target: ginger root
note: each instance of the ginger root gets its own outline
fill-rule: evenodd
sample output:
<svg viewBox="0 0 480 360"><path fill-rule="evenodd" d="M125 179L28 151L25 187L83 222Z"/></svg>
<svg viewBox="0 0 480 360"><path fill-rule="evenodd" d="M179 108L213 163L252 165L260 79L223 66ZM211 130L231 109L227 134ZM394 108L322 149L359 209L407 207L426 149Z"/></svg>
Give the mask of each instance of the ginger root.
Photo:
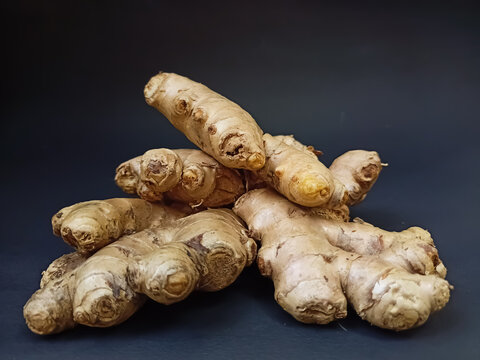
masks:
<svg viewBox="0 0 480 360"><path fill-rule="evenodd" d="M62 209L52 217L52 226L54 234L62 237L65 242L73 247L80 253L91 253L110 243L125 234L130 234L151 227L160 225L163 221L180 216L179 213L163 207L140 199L116 198L104 200L95 200L78 203Z"/></svg>
<svg viewBox="0 0 480 360"><path fill-rule="evenodd" d="M381 169L380 159L377 153L360 150L347 152L335 160L329 169L319 161L317 156L319 152L312 147L303 145L291 136L272 136L268 134L263 134L265 149L267 159L264 168L246 175L249 189L260 187L262 182L272 187L291 201L300 205L311 207L338 208L346 204L351 205L361 201L366 193L377 179Z"/></svg>
<svg viewBox="0 0 480 360"><path fill-rule="evenodd" d="M429 233L417 227L407 229L399 233L385 231L365 223L351 223L339 221L339 216L334 211L330 217L328 211L303 208L293 204L270 189L265 188L250 191L237 200L234 210L247 224L252 236L262 243L257 260L260 271L265 276L271 277L275 285L275 298L282 307L298 320L307 323L325 324L333 320L345 317L347 313L347 299L362 318L379 327L396 330L403 330L422 325L431 313L440 309L449 301L450 284L445 279L446 269L440 260Z"/></svg>
<svg viewBox="0 0 480 360"><path fill-rule="evenodd" d="M116 171L115 182L125 192L138 195L142 199L112 199L79 203L60 210L52 219L53 232L77 250L54 261L43 274L40 286L24 307L24 315L29 329L38 334L56 333L80 324L98 327L112 326L125 321L149 298L166 305L183 300L194 290L215 291L225 288L255 259L257 247L255 239L262 243L257 262L261 273L274 281L276 302L301 322L323 324L346 316L348 302L362 318L377 326L398 331L418 326L448 302L451 287L445 279L446 271L429 233L415 226L400 232L388 232L356 219L349 223L349 207L363 201L384 167L375 151L351 150L338 157L328 169L317 157L320 152L295 140L292 136L272 136L263 132L252 117L239 106L203 85L176 74L160 73L150 79L144 90L146 102L164 114L171 123L203 151L154 149L121 164ZM234 210L208 208L231 205L234 201ZM248 231L240 219L247 223Z"/></svg>
<svg viewBox="0 0 480 360"><path fill-rule="evenodd" d="M348 194L346 205L351 206L355 205L364 200L368 192L376 181L383 166L387 164L382 164L378 153L374 151L354 150L345 153L334 160L330 166L329 169L333 176L345 186Z"/></svg>
<svg viewBox="0 0 480 360"><path fill-rule="evenodd" d="M264 167L256 172L257 176L290 200L301 205L313 207L318 206L337 207L344 203L347 196L345 188L340 182L336 181L328 169L318 160L316 155L306 147L292 138L282 136L278 137L267 134L263 135L267 160Z"/></svg>
<svg viewBox="0 0 480 360"><path fill-rule="evenodd" d="M181 218L179 212L164 205L156 205L172 216L164 220L161 226L152 227L130 235L124 235L117 240L89 257L78 252L65 255L54 261L43 274L39 291L35 292L24 307L24 316L30 329L37 334L50 334L60 332L72 327L77 323L90 326L101 327L113 326L126 320L143 304L147 296L162 304L169 304L183 300L194 290L207 291L218 291L231 284L245 267L251 264L256 254L256 244L248 235L240 220L235 216L231 210L223 209L208 210ZM86 218L79 217L79 221Z"/></svg>
<svg viewBox="0 0 480 360"><path fill-rule="evenodd" d="M262 131L250 114L236 104L206 87L185 77L176 74L163 72L151 78L145 87L144 94L147 103L159 111L179 130L185 134L187 138L205 152L213 157L222 164L230 168L240 168L254 170L262 168L265 162L265 153L262 140Z"/></svg>
<svg viewBox="0 0 480 360"><path fill-rule="evenodd" d="M201 151L188 149L171 150L167 149L155 149L147 151L144 155L126 161L117 167L115 179L118 186L127 193L136 194L143 199L150 201L157 201L162 200L163 196L171 200L196 206L200 204L207 207L221 207L232 203L245 191L241 174L236 170L227 168L219 163L214 159Z"/></svg>

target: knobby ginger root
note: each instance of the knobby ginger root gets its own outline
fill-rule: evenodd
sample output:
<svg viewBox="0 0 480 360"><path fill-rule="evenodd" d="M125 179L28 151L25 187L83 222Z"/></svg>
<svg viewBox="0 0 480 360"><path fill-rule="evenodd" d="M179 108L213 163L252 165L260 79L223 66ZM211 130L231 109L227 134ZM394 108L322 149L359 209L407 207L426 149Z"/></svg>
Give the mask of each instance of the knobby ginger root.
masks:
<svg viewBox="0 0 480 360"><path fill-rule="evenodd" d="M345 185L348 195L348 199L346 205L351 206L363 201L369 191L376 181L382 168L387 164L382 164L377 151L352 150L345 153L334 160L330 166L329 169L335 178Z"/></svg>
<svg viewBox="0 0 480 360"><path fill-rule="evenodd" d="M245 191L241 174L236 170L227 168L200 150L182 149L177 150L161 149L154 149L148 151L143 155L124 162L117 168L115 179L118 186L125 192L135 194L148 201L160 201L164 194L168 199L196 206L200 204L207 207L221 207L232 203Z"/></svg>
<svg viewBox="0 0 480 360"><path fill-rule="evenodd" d="M130 234L159 224L173 217L178 218L180 213L171 210L167 210L163 207L140 199L116 198L104 200L95 200L78 203L62 209L52 217L52 226L54 234L62 237L64 241L81 253L91 253L110 243L125 234Z"/></svg>
<svg viewBox="0 0 480 360"><path fill-rule="evenodd" d="M27 324L30 330L38 334L51 334L60 332L66 329L72 328L75 324L71 299L70 284L75 281L75 269L84 263L88 256L76 252L70 254L64 255L52 262L48 268L42 274L42 278L40 284L40 290L34 293L24 308L24 316Z"/></svg>
<svg viewBox="0 0 480 360"><path fill-rule="evenodd" d="M274 281L276 301L301 322L323 324L346 316L348 301L360 316L376 326L401 331L423 324L431 314L447 304L451 287L445 279L446 270L428 232L416 226L400 232L388 232L356 219L349 223L349 207L361 202L375 182L383 166L376 152L358 150L350 151L338 157L328 169L317 158L319 152L298 142L291 136L273 136L263 133L251 116L239 106L201 84L175 74L161 73L150 79L143 92L147 103L163 113L172 124L204 151L155 149L118 166L115 181L125 192L139 195L142 199L113 199L81 203L63 209L52 218L54 233L78 250L54 261L43 274L40 288L24 306L24 316L30 329L39 334L56 333L80 324L101 327L116 325L128 319L149 297L162 304L171 304L183 300L194 290L217 291L231 284L256 255L255 237L262 245L257 261L261 273ZM236 200L234 211L248 223L249 232L232 210L204 208L229 205ZM170 207L158 202L164 198L172 202Z"/></svg>
<svg viewBox="0 0 480 360"><path fill-rule="evenodd" d="M257 187L258 183L263 181L285 196L291 201L304 206L313 207L338 208L344 205L360 202L376 180L381 169L380 160L377 153L360 150L346 153L335 160L329 169L316 158L318 153L312 147L308 147L295 140L292 136L273 136L265 133L263 137L267 159L264 167L256 172L247 175L247 184Z"/></svg>
<svg viewBox="0 0 480 360"><path fill-rule="evenodd" d="M145 302L146 295L163 304L169 304L183 300L194 290L209 291L218 291L231 284L238 276L244 267L251 264L256 254L256 244L248 235L241 222L230 209L213 209L175 220L164 221L162 225L124 236L89 257L78 252L65 255L53 262L43 275L40 288L24 306L24 316L30 329L37 334L48 334L60 332L72 327L77 323L98 327L113 326L126 320ZM164 206L165 212L176 211Z"/></svg>
<svg viewBox="0 0 480 360"><path fill-rule="evenodd" d="M147 103L159 111L179 130L185 134L187 138L204 151L229 168L240 168L254 170L261 168L265 162L265 154L262 139L262 131L250 114L236 104L201 84L179 75L171 73L160 73L150 79L145 88L144 93Z"/></svg>
<svg viewBox="0 0 480 360"><path fill-rule="evenodd" d="M423 324L432 312L439 310L449 301L450 284L445 279L446 269L440 260L429 233L419 228L414 227L398 233L385 231L364 223L346 223L338 220L338 214L329 217L328 210L317 211L313 209L296 206L270 189L265 188L250 191L237 200L234 210L247 224L252 236L261 242L257 261L262 274L273 279L275 286L275 298L282 307L298 320L307 323L325 324L333 320L345 317L347 313L347 299L362 318L379 327L396 330L403 330Z"/></svg>
<svg viewBox="0 0 480 360"><path fill-rule="evenodd" d="M345 188L340 182L336 181L328 169L319 161L314 153L304 148L291 137L288 143L284 141L285 137L275 137L265 133L263 137L267 159L265 167L257 171L257 176L266 182L290 200L301 205L314 207L325 205L331 207L335 207L341 205L343 199L347 196Z"/></svg>

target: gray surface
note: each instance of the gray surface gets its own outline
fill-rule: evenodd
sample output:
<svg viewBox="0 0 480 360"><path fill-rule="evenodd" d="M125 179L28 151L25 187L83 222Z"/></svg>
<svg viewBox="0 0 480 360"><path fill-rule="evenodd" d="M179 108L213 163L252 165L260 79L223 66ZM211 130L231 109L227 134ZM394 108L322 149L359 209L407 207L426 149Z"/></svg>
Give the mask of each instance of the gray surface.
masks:
<svg viewBox="0 0 480 360"><path fill-rule="evenodd" d="M2 178L2 249L0 253L1 313L0 348L4 359L47 358L83 359L88 358L202 358L308 358L471 359L480 357L478 241L479 165L479 136L480 51L478 11L471 3L409 7L317 5L305 1L294 4L260 2L249 5L204 5L106 2L75 5L59 2L22 1L1 4L7 61L2 82ZM302 141L323 150L326 164L345 151L356 148L377 150L389 165L364 203L353 210L353 215L393 231L417 224L430 230L449 272L447 278L455 287L449 305L419 329L397 334L372 327L350 311L349 318L326 326L306 326L295 321L274 302L271 282L261 277L253 266L231 287L216 294L196 294L183 303L167 307L149 303L123 325L107 329L78 328L57 336L40 337L28 332L20 310L30 295L37 289L41 271L54 259L70 249L50 233L50 216L59 208L75 202L123 195L113 184L113 170L119 162L155 147L189 147L188 141L143 101L142 86L157 70L174 71L204 83L247 108L268 133L293 133Z"/></svg>

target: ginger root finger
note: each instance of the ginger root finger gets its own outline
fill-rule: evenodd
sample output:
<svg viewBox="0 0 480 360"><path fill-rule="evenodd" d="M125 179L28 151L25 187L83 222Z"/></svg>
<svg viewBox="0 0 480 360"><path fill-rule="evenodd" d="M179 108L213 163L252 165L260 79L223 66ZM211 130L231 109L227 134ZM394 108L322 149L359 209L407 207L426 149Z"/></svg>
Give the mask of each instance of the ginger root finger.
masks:
<svg viewBox="0 0 480 360"><path fill-rule="evenodd" d="M54 281L42 282L43 286L31 298L24 307L24 316L30 329L37 334L45 335L59 332L74 327L77 323L94 327L105 327L119 324L129 318L135 311L139 309L146 299L144 295L134 291L128 282L127 277L128 264L135 262L134 257L145 256L150 253L166 240L162 235L162 230L158 227L153 229L147 229L131 235L123 236L115 242L106 246L88 258L77 252L66 256L76 256L82 259L78 266L67 272L57 272L58 280ZM57 263L62 260L65 256L53 262L48 271Z"/></svg>
<svg viewBox="0 0 480 360"><path fill-rule="evenodd" d="M432 312L439 310L449 301L450 285L439 273L424 271L432 266L432 258L418 256L416 265L424 264L415 268L404 264L405 256L409 256L408 247L425 244L433 247L433 242L417 228L409 229L402 233L390 233L369 225L350 224L334 219L337 215L312 209L296 206L270 189L265 188L250 191L237 200L234 210L247 224L251 235L262 243L257 259L260 272L274 281L276 299L283 308L300 321L323 324L346 315L346 302L343 293L362 318L377 326L399 331L423 324ZM380 234L385 238L384 247L376 247ZM351 234L345 235L346 230L351 230Z"/></svg>
<svg viewBox="0 0 480 360"><path fill-rule="evenodd" d="M201 84L179 75L171 73L161 73L151 78L145 87L144 94L147 103L159 111L179 130L185 134L187 138L204 151L229 168L240 168L254 170L263 167L265 160L265 154L261 137L263 133L253 118L239 106Z"/></svg>
<svg viewBox="0 0 480 360"><path fill-rule="evenodd" d="M425 323L431 313L439 310L445 306L449 299L450 289L448 282L437 276L413 274L384 262L376 257L368 256L361 256L351 263L348 271L343 271L343 278L344 288L349 301L361 317L374 325L384 328L399 331L419 326ZM346 254L342 254L345 259Z"/></svg>
<svg viewBox="0 0 480 360"><path fill-rule="evenodd" d="M158 247L159 234L150 228L131 235L124 236L115 242L103 248L88 258L78 252L61 257L53 263L45 273L50 273L51 267L58 268L55 264L67 257L79 257L78 266L67 271L55 272L58 276L58 280L45 282L42 278L42 287L31 298L24 307L24 316L30 329L37 334L45 335L59 332L73 327L78 323L89 326L98 327L104 327L116 325L128 319L144 302L146 298L143 294L136 293L130 286L127 280L127 269L134 257L148 254Z"/></svg>
<svg viewBox="0 0 480 360"><path fill-rule="evenodd" d="M64 241L81 253L91 253L107 245L125 234L130 234L159 224L163 221L172 218L178 218L186 214L170 209L167 212L163 206L152 204L144 200L124 198L116 198L104 200L96 200L79 203L62 209L52 217L52 226L54 234L62 237Z"/></svg>
<svg viewBox="0 0 480 360"><path fill-rule="evenodd" d="M167 305L184 300L197 286L200 276L199 270L192 259L193 253L189 247L180 243L170 243L164 245L146 256L129 265L127 274L128 280L132 287L136 292L145 294L156 302Z"/></svg>
<svg viewBox="0 0 480 360"><path fill-rule="evenodd" d="M73 312L70 288L69 285L73 280L75 275L75 269L84 263L87 257L77 252L63 255L52 263L43 274L40 284L40 289L35 292L24 306L23 313L28 327L36 334L54 334L66 330L75 326L75 322L73 318Z"/></svg>
<svg viewBox="0 0 480 360"><path fill-rule="evenodd" d="M120 188L127 193L135 194L145 200L153 202L163 200L163 193L169 190L178 184L181 179L183 166L182 160L176 152L172 150L163 148L161 149L155 149L147 151L144 155L136 157L119 165L116 170L115 181Z"/></svg>
<svg viewBox="0 0 480 360"><path fill-rule="evenodd" d="M208 155L199 150L183 149L174 150L162 149L148 150L143 156L134 158L121 164L117 169L115 179L118 186L126 192L138 194L141 198L151 201L161 200L163 196L171 200L189 204L196 206L200 204L207 207L215 207L224 206L232 203L245 191L242 179L237 170L227 168ZM153 168L157 174L171 174L172 181L168 181L168 186L164 186L166 177L162 177L161 182L157 181L151 174ZM157 161L164 152L175 154L169 158L176 164L179 164L178 168L167 161L163 162ZM174 167L176 171L168 171ZM168 159L164 155L162 159Z"/></svg>
<svg viewBox="0 0 480 360"><path fill-rule="evenodd" d="M378 153L374 151L357 150L353 150L345 153L334 160L330 166L329 169L335 178L345 185L348 195L347 205L352 206L364 200L368 191L369 191L376 181L384 164L382 164Z"/></svg>
<svg viewBox="0 0 480 360"><path fill-rule="evenodd" d="M346 201L347 195L345 187L339 181L335 180L329 170L318 160L316 155L305 146L297 142L291 137L279 136L279 137L268 134L263 135L267 160L263 168L255 172L256 176L274 188L290 200L300 205L312 207L320 206L329 207L337 207L342 205Z"/></svg>
<svg viewBox="0 0 480 360"><path fill-rule="evenodd" d="M127 269L129 264L133 262L135 256L145 256L154 250L159 239L158 231L147 229L131 235L124 236L115 242L101 249L87 260L76 272L75 281L72 285L73 291L73 314L75 322L85 325L97 327L105 327L119 324L129 318L145 302L145 297L133 290L127 280Z"/></svg>
<svg viewBox="0 0 480 360"><path fill-rule="evenodd" d="M203 291L218 291L230 285L238 276L245 267L251 264L256 255L256 242L246 235L246 230L241 222L229 209L210 209L178 220L170 242L162 246L144 258L139 258L136 263L129 265L128 272L128 279L134 289L147 295L154 300L163 304L169 304L183 300L195 289Z"/></svg>

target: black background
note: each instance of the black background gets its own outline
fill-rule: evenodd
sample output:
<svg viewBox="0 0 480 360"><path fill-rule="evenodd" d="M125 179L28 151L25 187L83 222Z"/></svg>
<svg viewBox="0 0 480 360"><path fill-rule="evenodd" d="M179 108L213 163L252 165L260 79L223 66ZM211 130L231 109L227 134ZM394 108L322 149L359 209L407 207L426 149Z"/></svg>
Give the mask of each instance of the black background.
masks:
<svg viewBox="0 0 480 360"><path fill-rule="evenodd" d="M199 359L232 358L387 358L391 359L442 358L470 359L480 357L480 294L478 264L479 145L480 55L480 13L474 2L370 3L256 1L251 3L158 1L11 1L2 3L3 64L1 94L1 205L0 296L2 359L40 358L195 358ZM447 278L455 287L449 304L420 328L398 334L373 327L350 311L349 318L326 326L309 326L296 322L274 302L271 281L260 277L255 267L248 269L233 286L219 293L195 295L181 303L167 307L149 303L124 324L106 330L80 327L56 336L40 337L30 332L24 324L21 307L38 287L41 270L69 248L51 234L50 217L59 208L80 201L122 196L113 181L114 168L121 162L154 147L191 147L187 140L143 100L143 85L159 70L175 72L204 83L247 109L267 133L294 133L299 140L325 151L322 161L329 163L344 151L357 148L377 150L389 164L365 202L353 210L353 215L393 231L417 224L430 230L449 272Z"/></svg>

